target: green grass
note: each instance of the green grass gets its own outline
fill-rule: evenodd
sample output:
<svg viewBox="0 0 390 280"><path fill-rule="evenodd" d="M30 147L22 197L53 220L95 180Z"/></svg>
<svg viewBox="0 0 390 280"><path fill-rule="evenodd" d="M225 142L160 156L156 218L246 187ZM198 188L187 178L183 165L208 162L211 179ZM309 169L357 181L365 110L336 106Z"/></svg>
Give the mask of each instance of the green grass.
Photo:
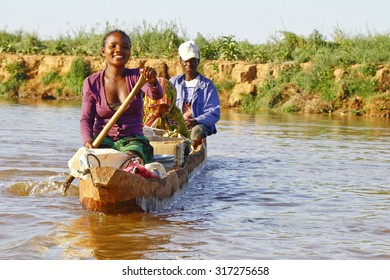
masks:
<svg viewBox="0 0 390 280"><path fill-rule="evenodd" d="M58 72L56 71L50 71L50 72L46 74L46 75L42 77L41 82L43 85L47 85L52 84L60 80L61 78Z"/></svg>
<svg viewBox="0 0 390 280"><path fill-rule="evenodd" d="M23 85L28 77L27 78L27 73L28 69L26 65L24 60L17 60L17 61L10 63L9 63L5 65L5 69L8 74L10 74L10 79L0 83L0 95L7 95L11 97L16 96L18 96L18 92L19 88Z"/></svg>
<svg viewBox="0 0 390 280"><path fill-rule="evenodd" d="M61 83L66 88L72 93L77 95L81 95L83 83L85 78L91 74L91 69L90 65L85 59L81 57L77 57L72 61L69 73L63 77L62 76Z"/></svg>
<svg viewBox="0 0 390 280"><path fill-rule="evenodd" d="M218 60L233 61L239 60L254 63L271 63L277 65L291 65L282 71L277 78L270 77L264 85L257 85L258 93L255 97L246 97L243 102L243 107L255 109L266 109L275 108L286 111L295 111L299 109L297 103L292 102L282 105L286 99L286 90L294 86L303 98L312 94L319 96L323 102L330 102L339 107L342 98L352 98L357 96L367 98L378 94L378 83L375 73L379 66L390 64L390 34L369 33L363 34L348 34L336 28L328 39L316 29L307 37L288 31L281 31L271 35L269 40L263 44L252 44L247 41L237 41L233 35L229 34L218 37L206 37L198 33L195 39L199 46L202 60L215 60L217 70ZM22 31L8 32L4 29L0 31L0 53L38 54L49 55L74 55L79 57L68 75L61 77L54 73L50 73L41 80L43 84L60 80L65 89L61 90L77 94L81 91L82 81L90 72L89 65L81 59L84 55L100 57L101 40L106 32L116 29L122 29L130 36L132 43L132 56L142 58L162 58L173 59L178 57L177 48L183 42L189 39L182 27L174 22L159 22L153 26L144 21L139 25L129 28L117 23L113 24L96 25L88 30L81 28L48 40L41 40L39 36ZM6 69L12 75L12 80L0 83L0 94L7 92L16 92L26 78L26 70L22 71L18 65L10 66ZM346 74L337 85L334 79L334 69L344 69ZM224 85L220 82L219 89L227 91L232 89L234 85ZM304 71L299 65L310 61L310 67ZM358 69L351 70L351 65L360 65Z"/></svg>
<svg viewBox="0 0 390 280"><path fill-rule="evenodd" d="M269 40L263 44L251 44L247 41L237 41L233 35L225 35L218 37L205 37L199 33L195 39L200 48L202 59L209 60L221 59L230 61L241 60L259 63L279 63L289 61L293 61L298 63L321 60L326 55L333 66L348 65L359 63L369 64L388 63L390 59L390 34L365 34L349 35L336 28L330 40L316 30L306 37L287 31L281 31L271 35ZM57 55L61 54L76 55L99 55L102 38L106 32L115 29L123 29L131 38L133 56L145 58L172 58L177 56L177 48L183 42L189 39L182 27L173 22L165 22L161 21L154 25L145 22L130 28L123 28L123 25L107 23L103 26L98 25L87 30L81 28L77 30L72 30L72 34L61 34L56 38L45 40L40 39L35 33L31 34L23 31L7 32L6 29L0 30L0 52L8 53L39 54Z"/></svg>

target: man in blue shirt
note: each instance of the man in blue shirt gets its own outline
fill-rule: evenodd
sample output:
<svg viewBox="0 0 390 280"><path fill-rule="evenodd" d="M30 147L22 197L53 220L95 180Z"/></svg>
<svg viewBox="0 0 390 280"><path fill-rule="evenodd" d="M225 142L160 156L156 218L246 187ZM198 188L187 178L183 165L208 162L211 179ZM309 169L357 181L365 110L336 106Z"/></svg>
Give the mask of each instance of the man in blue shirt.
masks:
<svg viewBox="0 0 390 280"><path fill-rule="evenodd" d="M199 73L197 69L200 63L200 58L198 46L192 41L187 41L179 46L180 63L184 74L174 76L170 80L175 87L177 92L176 105L182 112L187 126L191 133L191 140L193 140L195 147L199 145L204 138L217 132L215 124L220 120L220 102L217 90L213 82Z"/></svg>

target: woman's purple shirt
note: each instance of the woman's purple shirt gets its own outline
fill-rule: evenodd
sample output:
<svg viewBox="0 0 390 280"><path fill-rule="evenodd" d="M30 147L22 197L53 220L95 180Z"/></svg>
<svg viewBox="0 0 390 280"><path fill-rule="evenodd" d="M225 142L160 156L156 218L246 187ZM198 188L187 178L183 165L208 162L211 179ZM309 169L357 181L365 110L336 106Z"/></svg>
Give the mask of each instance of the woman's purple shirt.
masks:
<svg viewBox="0 0 390 280"><path fill-rule="evenodd" d="M80 132L83 144L89 141L93 141L93 137L98 135L111 118L116 112L109 107L106 97L104 87L104 70L91 75L85 79L82 94L82 104L80 124ZM156 86L145 84L142 88L134 97L129 106L118 120L109 131L107 136L115 141L121 138L139 135L143 135L143 126L142 122L143 114L143 103L144 93L153 99L160 99L164 95L161 87L156 79ZM140 75L140 68L130 69L126 68L125 71L127 85L129 93L133 89Z"/></svg>

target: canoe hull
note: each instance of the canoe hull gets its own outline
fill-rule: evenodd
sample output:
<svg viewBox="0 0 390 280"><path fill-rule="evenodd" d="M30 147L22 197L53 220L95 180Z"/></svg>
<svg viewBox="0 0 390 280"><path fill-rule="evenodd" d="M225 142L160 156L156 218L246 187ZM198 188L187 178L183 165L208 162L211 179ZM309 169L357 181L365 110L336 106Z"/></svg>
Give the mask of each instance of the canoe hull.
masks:
<svg viewBox="0 0 390 280"><path fill-rule="evenodd" d="M120 214L136 212L152 212L161 210L169 207L173 201L179 197L185 192L186 186L190 178L197 170L202 168L206 161L206 144L202 145L187 158L183 167L177 168L169 171L166 178L162 178L147 179L143 177L111 167L92 167L86 180L80 180L80 186L79 193L81 206L87 210L108 214Z"/></svg>

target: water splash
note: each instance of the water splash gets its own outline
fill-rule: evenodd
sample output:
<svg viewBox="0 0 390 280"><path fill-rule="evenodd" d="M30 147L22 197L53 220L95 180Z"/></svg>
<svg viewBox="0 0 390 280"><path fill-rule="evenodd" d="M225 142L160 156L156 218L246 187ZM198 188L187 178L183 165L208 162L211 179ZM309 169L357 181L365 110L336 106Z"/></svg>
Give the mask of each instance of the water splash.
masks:
<svg viewBox="0 0 390 280"><path fill-rule="evenodd" d="M20 181L22 182L17 182L9 186L6 190L8 193L19 196L28 196L30 192L34 185L34 183L30 181Z"/></svg>
<svg viewBox="0 0 390 280"><path fill-rule="evenodd" d="M45 178L41 181L34 185L29 194L30 196L37 195L46 195L51 196L56 194L60 191L61 183L57 180L57 176L53 176L55 177L51 177Z"/></svg>
<svg viewBox="0 0 390 280"><path fill-rule="evenodd" d="M41 180L36 182L32 181L22 181L16 182L11 185L7 188L7 192L14 195L21 196L55 196L62 195L62 185L65 180L66 175L62 173L54 176L46 177ZM78 195L78 189L76 185L71 185L67 192L67 195Z"/></svg>

